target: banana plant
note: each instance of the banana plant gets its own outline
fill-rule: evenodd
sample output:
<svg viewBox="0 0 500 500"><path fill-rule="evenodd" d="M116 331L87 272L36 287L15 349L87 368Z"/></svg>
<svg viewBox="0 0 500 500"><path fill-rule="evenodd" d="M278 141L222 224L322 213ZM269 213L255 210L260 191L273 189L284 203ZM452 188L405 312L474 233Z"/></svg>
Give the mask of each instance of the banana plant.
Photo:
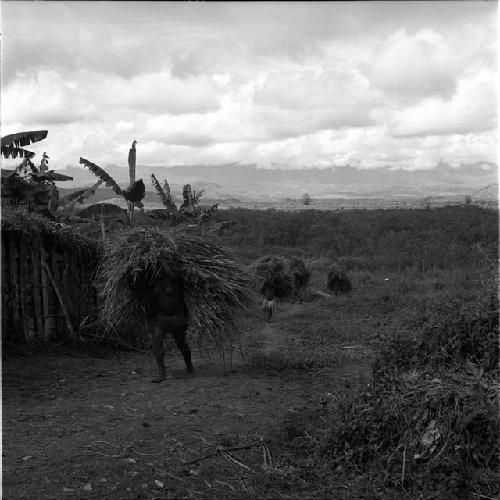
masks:
<svg viewBox="0 0 500 500"><path fill-rule="evenodd" d="M155 189L163 204L167 209L170 217L174 224L179 224L188 221L193 221L199 224L204 222L211 218L218 211L218 204L210 206L208 205L200 205L199 202L204 192L203 188L199 193L191 189L191 185L187 184L183 187L183 203L178 209L174 202L170 191L170 187L166 178L162 187L153 172L151 175L153 188Z"/></svg>
<svg viewBox="0 0 500 500"><path fill-rule="evenodd" d="M59 200L59 208L63 210L66 213L70 213L70 214L74 211L76 204L81 204L87 199L94 195L95 195L97 189L104 181L100 180L91 187L76 191L64 197Z"/></svg>
<svg viewBox="0 0 500 500"><path fill-rule="evenodd" d="M171 217L174 218L177 216L178 210L176 205L173 200L171 193L170 187L168 183L167 179L165 179L162 187L153 172L151 175L152 183L153 187L160 198L163 204L167 209Z"/></svg>
<svg viewBox="0 0 500 500"><path fill-rule="evenodd" d="M4 158L10 158L14 159L18 157L21 158L30 159L36 156L34 152L25 149L23 147L42 140L47 137L48 131L46 130L41 130L37 131L29 131L16 133L7 135L1 138L1 152Z"/></svg>
<svg viewBox="0 0 500 500"><path fill-rule="evenodd" d="M79 163L88 169L104 183L106 187L111 187L114 192L119 196L123 197L127 203L128 208L127 212L130 224L133 224L133 207L143 208L142 200L145 196L145 186L142 178L135 182L135 175L136 141L134 140L129 152L129 168L130 184L128 188L122 189L112 177L102 168L86 159L81 157Z"/></svg>
<svg viewBox="0 0 500 500"><path fill-rule="evenodd" d="M63 175L48 169L48 153L43 153L41 162L38 169L31 160L36 154L23 147L45 139L48 133L47 129L36 131L21 132L8 135L1 138L1 153L4 158L22 158L22 161L14 171L3 169L2 173L2 198L17 203L21 203L31 209L52 217L59 206L59 192L54 182L72 180L72 177Z"/></svg>

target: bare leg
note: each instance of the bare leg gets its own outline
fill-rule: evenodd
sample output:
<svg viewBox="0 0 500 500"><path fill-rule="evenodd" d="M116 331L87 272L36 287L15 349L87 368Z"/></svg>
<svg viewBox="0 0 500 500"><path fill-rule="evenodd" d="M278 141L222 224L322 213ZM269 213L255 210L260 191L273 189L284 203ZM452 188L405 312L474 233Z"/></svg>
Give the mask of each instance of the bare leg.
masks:
<svg viewBox="0 0 500 500"><path fill-rule="evenodd" d="M182 328L173 332L174 339L183 356L186 366L186 370L188 375L193 373L194 369L192 364L190 348L185 338L186 334L186 328Z"/></svg>
<svg viewBox="0 0 500 500"><path fill-rule="evenodd" d="M152 382L157 383L164 381L166 377L164 362L164 355L163 344L164 336L162 327L158 323L154 327L152 345L154 355L157 363L158 369L158 378L153 379Z"/></svg>
<svg viewBox="0 0 500 500"><path fill-rule="evenodd" d="M269 305L267 309L267 322L269 323L271 322L272 314L272 305Z"/></svg>

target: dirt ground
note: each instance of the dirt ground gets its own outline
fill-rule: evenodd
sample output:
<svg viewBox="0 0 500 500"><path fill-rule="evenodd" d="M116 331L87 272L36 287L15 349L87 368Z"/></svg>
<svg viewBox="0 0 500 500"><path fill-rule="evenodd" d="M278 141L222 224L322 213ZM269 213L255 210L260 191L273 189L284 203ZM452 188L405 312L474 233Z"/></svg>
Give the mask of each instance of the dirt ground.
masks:
<svg viewBox="0 0 500 500"><path fill-rule="evenodd" d="M320 408L320 394L350 390L368 376L369 363L353 360L313 371L288 369L277 372L256 367L247 361L256 353L268 357L280 352L289 340L289 325L318 310L318 303L285 304L268 326L260 316L244 336L244 347L234 350L232 369L224 369L221 362L194 357L195 374L187 379L180 353L173 351L165 357L172 377L160 384L151 384L155 369L151 354L123 352L104 358L75 353L10 357L3 360L3 499L93 498L108 499L213 498L261 498L262 492L256 493L254 480L263 474L286 474L277 444L288 433L284 422L301 408Z"/></svg>

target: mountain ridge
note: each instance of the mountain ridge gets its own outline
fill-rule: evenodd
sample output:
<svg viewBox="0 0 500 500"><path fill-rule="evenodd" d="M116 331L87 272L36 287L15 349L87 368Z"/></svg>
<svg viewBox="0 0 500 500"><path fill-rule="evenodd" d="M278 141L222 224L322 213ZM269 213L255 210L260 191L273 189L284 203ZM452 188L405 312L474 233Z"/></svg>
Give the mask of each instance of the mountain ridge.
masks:
<svg viewBox="0 0 500 500"><path fill-rule="evenodd" d="M492 185L498 185L497 165L490 162L479 162L452 168L446 164L439 164L433 170L395 170L388 167L367 170L350 166L338 167L334 169L321 169L317 168L300 170L270 169L259 168L254 164L191 165L187 166L157 167L138 165L135 178L143 178L148 189L150 188L150 177L153 172L161 184L166 177L174 191L180 191L182 185L189 183L197 190L205 189L205 196L214 199L232 197L250 201L281 199L301 196L307 192L310 196L318 198L379 196L385 197L402 196L423 196L444 194L463 195L479 193ZM77 187L93 184L96 178L85 168L70 166L58 172L74 177L74 181L64 183L64 187ZM108 165L103 168L122 186L128 185L128 167L116 165ZM491 188L487 197L491 199Z"/></svg>

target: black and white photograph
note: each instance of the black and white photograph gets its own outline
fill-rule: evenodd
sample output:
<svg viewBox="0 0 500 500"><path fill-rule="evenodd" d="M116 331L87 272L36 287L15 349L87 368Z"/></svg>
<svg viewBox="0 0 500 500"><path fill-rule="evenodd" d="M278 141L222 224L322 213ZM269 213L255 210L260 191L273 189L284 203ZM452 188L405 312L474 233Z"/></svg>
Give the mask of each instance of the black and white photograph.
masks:
<svg viewBox="0 0 500 500"><path fill-rule="evenodd" d="M0 497L9 500L101 499L106 500L495 500L500 498L499 404L498 7L497 1L138 1L2 0L1 5L1 167L2 471Z"/></svg>

